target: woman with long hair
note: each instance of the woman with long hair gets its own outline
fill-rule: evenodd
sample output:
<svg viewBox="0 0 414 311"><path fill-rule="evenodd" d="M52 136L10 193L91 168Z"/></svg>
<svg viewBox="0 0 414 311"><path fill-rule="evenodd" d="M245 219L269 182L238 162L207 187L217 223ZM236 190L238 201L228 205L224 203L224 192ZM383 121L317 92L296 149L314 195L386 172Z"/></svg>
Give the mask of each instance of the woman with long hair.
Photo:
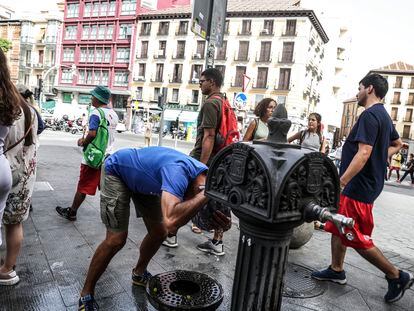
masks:
<svg viewBox="0 0 414 311"><path fill-rule="evenodd" d="M243 141L262 140L267 138L268 134L268 130L267 121L271 116L277 104L275 100L271 98L263 98L257 105L253 113L258 117L251 121L248 127L244 136Z"/></svg>
<svg viewBox="0 0 414 311"><path fill-rule="evenodd" d="M8 161L4 154L6 151L5 142L9 132L10 128L15 120L20 116L21 112L19 105L21 98L11 80L10 73L7 64L7 59L2 49L0 47L0 173L0 227L1 227L2 220L7 198L12 186L12 176L9 162ZM2 244L1 229L0 229L0 245ZM0 278L2 277L0 269Z"/></svg>
<svg viewBox="0 0 414 311"><path fill-rule="evenodd" d="M19 282L19 277L14 269L23 239L23 229L22 222L28 218L29 209L35 181L36 156L37 144L36 144L38 125L37 115L34 107L32 108L18 92L16 97L20 114L20 117L14 121L5 140L4 145L6 150L5 155L9 163L9 167L12 173L12 187L9 192L7 198L2 222L5 226L6 256L4 262L0 267L0 285L13 285ZM18 91L12 83L9 90Z"/></svg>
<svg viewBox="0 0 414 311"><path fill-rule="evenodd" d="M296 133L292 136L287 139L289 143L295 140L299 140L299 144L304 147L311 149L315 151L319 151L325 153L326 145L326 141L322 134L322 130L321 115L318 113L310 113L308 119L308 125L307 129L300 131Z"/></svg>

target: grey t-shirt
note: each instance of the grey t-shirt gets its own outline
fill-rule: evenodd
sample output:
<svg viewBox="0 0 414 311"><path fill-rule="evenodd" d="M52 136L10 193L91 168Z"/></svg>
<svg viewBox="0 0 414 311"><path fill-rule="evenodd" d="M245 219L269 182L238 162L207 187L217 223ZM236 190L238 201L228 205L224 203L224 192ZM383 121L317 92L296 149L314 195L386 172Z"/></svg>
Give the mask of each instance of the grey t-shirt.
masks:
<svg viewBox="0 0 414 311"><path fill-rule="evenodd" d="M303 147L305 147L311 149L315 151L320 151L321 144L321 140L320 136L316 133L313 133L306 131L303 138L301 145Z"/></svg>

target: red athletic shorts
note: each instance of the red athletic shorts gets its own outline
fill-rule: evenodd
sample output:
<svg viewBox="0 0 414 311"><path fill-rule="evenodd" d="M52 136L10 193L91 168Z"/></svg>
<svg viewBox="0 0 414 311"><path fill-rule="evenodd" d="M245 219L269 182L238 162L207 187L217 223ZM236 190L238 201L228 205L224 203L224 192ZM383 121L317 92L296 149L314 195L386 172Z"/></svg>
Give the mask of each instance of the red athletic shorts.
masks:
<svg viewBox="0 0 414 311"><path fill-rule="evenodd" d="M99 186L100 182L100 173L101 173L100 169L95 169L88 166L84 164L81 164L79 181L78 184L77 191L84 194L89 195L95 195L96 191L96 190Z"/></svg>
<svg viewBox="0 0 414 311"><path fill-rule="evenodd" d="M330 232L340 238L343 245L358 249L369 249L375 246L374 245L371 236L374 226L373 216L372 212L373 204L364 203L350 198L341 194L340 197L340 205L338 213L354 219L355 223L354 228L345 228L345 235L342 234L332 222L328 221L325 226L325 231Z"/></svg>

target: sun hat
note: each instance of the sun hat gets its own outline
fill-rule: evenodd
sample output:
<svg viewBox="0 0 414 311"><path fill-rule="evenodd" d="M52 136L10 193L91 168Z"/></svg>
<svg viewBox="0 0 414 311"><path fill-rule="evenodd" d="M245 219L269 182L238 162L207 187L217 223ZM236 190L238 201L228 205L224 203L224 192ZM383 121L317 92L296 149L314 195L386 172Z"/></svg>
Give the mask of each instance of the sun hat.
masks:
<svg viewBox="0 0 414 311"><path fill-rule="evenodd" d="M108 104L111 96L111 92L110 91L107 87L101 85L97 85L90 93L91 95L98 99L101 103L106 104Z"/></svg>

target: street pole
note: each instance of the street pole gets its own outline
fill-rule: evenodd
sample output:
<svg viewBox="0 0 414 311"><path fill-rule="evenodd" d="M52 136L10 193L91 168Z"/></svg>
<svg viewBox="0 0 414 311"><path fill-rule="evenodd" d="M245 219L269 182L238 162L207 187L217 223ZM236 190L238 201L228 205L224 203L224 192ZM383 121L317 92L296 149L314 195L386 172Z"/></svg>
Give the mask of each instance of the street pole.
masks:
<svg viewBox="0 0 414 311"><path fill-rule="evenodd" d="M215 45L213 41L212 43L211 36L211 23L212 25L211 19L212 21L214 2L216 0L212 0L208 3L210 4L208 22L209 20L208 29L208 34L206 38L206 54L205 69L212 68L213 68L214 64Z"/></svg>
<svg viewBox="0 0 414 311"><path fill-rule="evenodd" d="M158 105L161 109L160 124L159 133L158 146L162 146L163 133L164 127L164 114L165 106L167 98L167 94L168 88L164 88L166 87L162 88L162 94L159 94L158 97Z"/></svg>

